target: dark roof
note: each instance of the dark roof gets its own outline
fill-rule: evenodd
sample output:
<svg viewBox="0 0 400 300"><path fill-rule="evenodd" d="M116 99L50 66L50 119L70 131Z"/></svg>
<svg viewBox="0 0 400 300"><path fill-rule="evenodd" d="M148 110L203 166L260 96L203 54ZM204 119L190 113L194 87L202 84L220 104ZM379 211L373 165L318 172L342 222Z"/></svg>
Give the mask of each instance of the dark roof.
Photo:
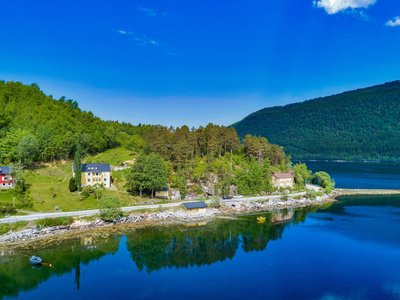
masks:
<svg viewBox="0 0 400 300"><path fill-rule="evenodd" d="M8 166L0 166L0 174L3 175L10 174L10 167Z"/></svg>
<svg viewBox="0 0 400 300"><path fill-rule="evenodd" d="M158 192L165 191L169 191L169 187L164 187L166 188L159 189Z"/></svg>
<svg viewBox="0 0 400 300"><path fill-rule="evenodd" d="M182 203L183 206L187 209L192 209L205 208L209 207L203 202L199 201L197 202L190 202Z"/></svg>
<svg viewBox="0 0 400 300"><path fill-rule="evenodd" d="M111 171L110 164L105 164L98 163L94 164L82 164L82 172L96 172L94 173L101 172L109 172ZM73 166L73 171L75 172L76 167L74 163Z"/></svg>

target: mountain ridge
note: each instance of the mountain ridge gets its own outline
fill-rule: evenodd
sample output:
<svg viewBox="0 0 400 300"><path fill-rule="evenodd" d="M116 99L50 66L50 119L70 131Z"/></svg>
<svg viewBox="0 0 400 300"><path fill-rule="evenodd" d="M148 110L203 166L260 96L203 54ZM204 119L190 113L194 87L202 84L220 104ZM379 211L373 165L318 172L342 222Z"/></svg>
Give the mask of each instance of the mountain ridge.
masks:
<svg viewBox="0 0 400 300"><path fill-rule="evenodd" d="M284 147L286 153L291 154L294 159L329 159L362 160L366 159L375 160L397 160L400 156L400 125L398 121L400 117L400 80L345 92L339 94L312 99L286 105L264 108L249 115L243 119L231 125L242 139L248 134L266 137L271 143L275 143Z"/></svg>

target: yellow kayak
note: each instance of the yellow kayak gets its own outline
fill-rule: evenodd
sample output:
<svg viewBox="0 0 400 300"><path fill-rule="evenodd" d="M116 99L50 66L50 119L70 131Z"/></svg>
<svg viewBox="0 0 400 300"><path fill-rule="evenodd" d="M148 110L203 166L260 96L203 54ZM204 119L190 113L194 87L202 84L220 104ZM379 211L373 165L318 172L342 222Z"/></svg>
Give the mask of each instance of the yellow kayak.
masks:
<svg viewBox="0 0 400 300"><path fill-rule="evenodd" d="M266 219L266 217L260 217L262 216L258 217L257 216L257 221L262 222L264 222Z"/></svg>

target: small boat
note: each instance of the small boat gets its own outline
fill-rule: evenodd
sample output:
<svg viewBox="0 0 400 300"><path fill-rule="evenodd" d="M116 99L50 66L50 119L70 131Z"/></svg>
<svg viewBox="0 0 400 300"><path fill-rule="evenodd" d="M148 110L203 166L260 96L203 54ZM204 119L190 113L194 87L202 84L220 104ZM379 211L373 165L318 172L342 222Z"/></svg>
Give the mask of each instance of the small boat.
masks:
<svg viewBox="0 0 400 300"><path fill-rule="evenodd" d="M262 222L266 221L266 217L263 217L259 216L258 218L257 216L257 221Z"/></svg>
<svg viewBox="0 0 400 300"><path fill-rule="evenodd" d="M30 263L36 265L40 265L42 263L42 259L41 258L34 255L33 256L29 258Z"/></svg>

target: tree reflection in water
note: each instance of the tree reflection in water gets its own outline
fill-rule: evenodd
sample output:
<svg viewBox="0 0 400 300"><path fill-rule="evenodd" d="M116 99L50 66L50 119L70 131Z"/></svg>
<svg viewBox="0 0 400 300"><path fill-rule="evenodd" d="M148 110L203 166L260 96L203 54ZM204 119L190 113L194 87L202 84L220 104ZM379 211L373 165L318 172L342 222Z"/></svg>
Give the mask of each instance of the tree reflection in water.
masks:
<svg viewBox="0 0 400 300"><path fill-rule="evenodd" d="M266 249L268 243L281 238L285 228L305 221L307 214L317 211L319 207L308 207L294 211L282 210L278 213L267 213L255 215L247 215L238 217L234 220L220 219L204 224L197 224L193 226L172 226L165 228L154 228L143 230L128 230L126 245L132 260L140 271L144 270L149 273L165 268L187 268L191 266L201 266L232 259L235 255L240 245L246 253L253 251L262 251ZM32 290L40 284L53 276L58 276L75 271L75 284L78 291L81 287L80 277L82 266L88 266L91 261L98 260L108 254L114 255L117 251L121 240L121 235L110 235L102 233L92 233L79 238L64 240L53 245L37 246L38 250L29 249L14 251L0 251L0 300L4 297L17 297L19 292ZM36 254L55 266L55 269L43 267L39 269L33 268L25 255ZM266 218L265 223L258 223L256 218L261 215Z"/></svg>

